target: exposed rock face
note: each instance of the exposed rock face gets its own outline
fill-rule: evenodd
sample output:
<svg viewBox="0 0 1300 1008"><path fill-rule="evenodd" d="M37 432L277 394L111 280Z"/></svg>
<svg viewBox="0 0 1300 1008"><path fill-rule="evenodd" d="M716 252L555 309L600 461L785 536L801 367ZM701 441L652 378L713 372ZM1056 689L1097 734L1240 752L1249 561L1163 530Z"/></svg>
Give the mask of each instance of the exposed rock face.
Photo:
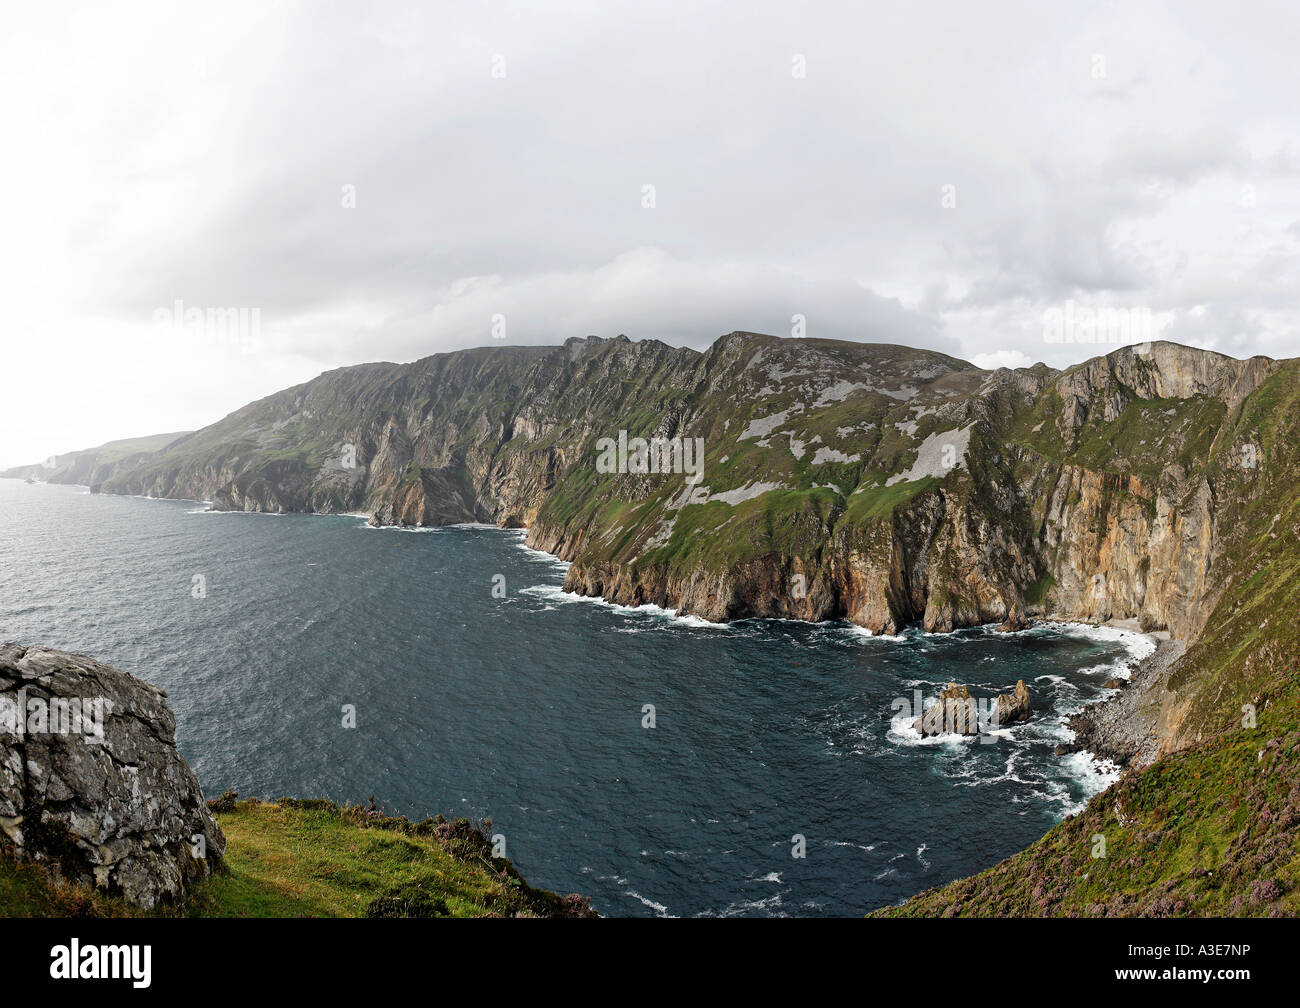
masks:
<svg viewBox="0 0 1300 1008"><path fill-rule="evenodd" d="M0 843L18 857L45 862L58 876L122 896L144 908L183 897L187 885L208 876L224 855L225 838L205 805L197 779L176 750L174 718L160 690L124 672L79 655L42 648L0 644Z"/></svg>
<svg viewBox="0 0 1300 1008"><path fill-rule="evenodd" d="M1087 707L1070 719L1068 726L1076 732L1075 746L1105 757L1121 765L1147 765L1169 748L1168 740L1179 736L1179 714L1174 696L1167 690L1168 674L1182 656L1186 647L1183 641L1160 641L1156 651L1137 671L1133 678L1108 701Z"/></svg>
<svg viewBox="0 0 1300 1008"><path fill-rule="evenodd" d="M996 725L1005 726L1027 720L1032 714L1032 710L1030 693L1023 680L1019 680L1012 694L998 695L995 699L993 718Z"/></svg>

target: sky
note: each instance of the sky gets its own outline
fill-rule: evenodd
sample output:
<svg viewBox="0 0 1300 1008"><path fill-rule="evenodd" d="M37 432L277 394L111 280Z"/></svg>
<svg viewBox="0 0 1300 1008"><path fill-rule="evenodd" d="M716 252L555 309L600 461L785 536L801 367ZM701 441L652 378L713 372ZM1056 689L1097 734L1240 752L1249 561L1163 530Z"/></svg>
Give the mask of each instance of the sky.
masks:
<svg viewBox="0 0 1300 1008"><path fill-rule="evenodd" d="M0 3L0 86L4 92L0 257L2 414L0 468L117 439L204 426L248 402L336 367L498 343L556 344L571 336L623 334L701 348L731 330L904 344L941 350L985 367L1071 364L1128 343L1165 338L1243 356L1300 357L1300 59L1300 7L1292 3L784 2L344 3Z"/></svg>

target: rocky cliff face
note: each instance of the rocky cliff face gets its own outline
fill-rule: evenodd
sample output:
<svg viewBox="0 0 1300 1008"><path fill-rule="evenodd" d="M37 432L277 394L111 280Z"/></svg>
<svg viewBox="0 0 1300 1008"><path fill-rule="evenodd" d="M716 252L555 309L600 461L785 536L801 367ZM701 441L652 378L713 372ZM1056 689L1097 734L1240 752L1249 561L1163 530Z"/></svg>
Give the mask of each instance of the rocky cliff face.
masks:
<svg viewBox="0 0 1300 1008"><path fill-rule="evenodd" d="M122 896L144 908L182 897L188 885L207 877L223 856L226 840L205 805L197 779L175 749L174 720L161 691L121 671L82 656L42 648L0 644L0 842L12 855L45 863L60 877Z"/></svg>
<svg viewBox="0 0 1300 1008"><path fill-rule="evenodd" d="M1223 595L1224 501L1258 476L1267 453L1266 388L1295 379L1296 363L1237 359L1164 342L1122 349L1061 372L1045 367L988 372L945 355L901 347L732 333L701 353L652 341L576 339L554 348L497 347L440 355L407 365L379 364L341 369L259 401L104 481L103 490L211 500L216 508L265 511L365 511L375 524L436 525L472 521L529 527L528 544L571 561L567 588L627 604L653 603L720 621L749 616L850 620L881 633L918 621L930 632L992 622L1017 626L1036 614L1088 619L1130 618L1188 641L1197 638Z"/></svg>

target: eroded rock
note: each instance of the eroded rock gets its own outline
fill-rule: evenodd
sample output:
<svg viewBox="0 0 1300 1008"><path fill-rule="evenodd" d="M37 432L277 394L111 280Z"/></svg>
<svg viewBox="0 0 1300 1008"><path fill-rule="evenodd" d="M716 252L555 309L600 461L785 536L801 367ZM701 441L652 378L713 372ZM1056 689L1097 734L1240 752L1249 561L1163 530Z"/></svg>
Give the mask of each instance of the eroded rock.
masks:
<svg viewBox="0 0 1300 1008"><path fill-rule="evenodd" d="M953 734L971 736L980 734L981 726L979 721L980 703L975 700L965 685L949 683L936 702L927 707L921 717L913 720L913 729L925 737ZM1030 692L1021 679L1012 693L995 696L987 712L993 727L1010 725L1028 719L1032 713Z"/></svg>
<svg viewBox="0 0 1300 1008"><path fill-rule="evenodd" d="M925 709L921 717L913 721L913 729L923 736L954 734L963 735L978 735L979 731L977 706L966 686L950 682L939 696L939 700Z"/></svg>
<svg viewBox="0 0 1300 1008"><path fill-rule="evenodd" d="M997 726L1004 726L1020 722L1028 719L1032 713L1030 694L1023 680L1019 680L1012 694L1004 694L996 696L993 712L993 717Z"/></svg>

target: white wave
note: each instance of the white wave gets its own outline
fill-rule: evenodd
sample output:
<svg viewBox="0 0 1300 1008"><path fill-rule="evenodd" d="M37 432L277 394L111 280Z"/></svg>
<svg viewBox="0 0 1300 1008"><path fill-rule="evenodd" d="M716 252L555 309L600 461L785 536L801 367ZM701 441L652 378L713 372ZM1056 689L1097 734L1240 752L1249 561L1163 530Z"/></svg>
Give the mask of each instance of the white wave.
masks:
<svg viewBox="0 0 1300 1008"><path fill-rule="evenodd" d="M637 606L629 606L613 603L597 596L589 596L567 591L556 585L538 585L523 589L521 593L551 601L565 603L588 603L622 614L637 614L656 617L673 624L701 629L728 631L733 629L731 624L715 623L694 615L682 615L676 610L668 609L649 603Z"/></svg>
<svg viewBox="0 0 1300 1008"><path fill-rule="evenodd" d="M632 897L648 908L654 911L658 917L667 917L671 916L668 912L666 906L646 898L634 891L630 890L626 890L625 895Z"/></svg>
<svg viewBox="0 0 1300 1008"><path fill-rule="evenodd" d="M559 570L567 571L571 563L545 551L535 549L526 545L522 538L514 545L532 559L552 564Z"/></svg>
<svg viewBox="0 0 1300 1008"><path fill-rule="evenodd" d="M750 912L761 911L767 912L781 906L783 901L781 894L775 894L764 899L730 904L715 915L722 917L734 917L743 915ZM714 912L706 912L700 916L715 916ZM783 913L774 916L787 916Z"/></svg>
<svg viewBox="0 0 1300 1008"><path fill-rule="evenodd" d="M950 733L928 736L923 736L912 727L917 715L908 713L903 713L894 716L891 720L888 736L895 742L905 746L949 746L978 741L978 736L968 736L955 733Z"/></svg>
<svg viewBox="0 0 1300 1008"><path fill-rule="evenodd" d="M1062 634L1103 642L1121 644L1129 653L1134 662L1140 662L1155 652L1157 645L1156 639L1151 635L1111 626L1069 622L1055 625Z"/></svg>
<svg viewBox="0 0 1300 1008"><path fill-rule="evenodd" d="M1095 794L1119 779L1123 769L1110 760L1101 759L1088 752L1081 751L1069 755L1062 760L1062 765L1066 767L1074 778L1084 785L1090 794Z"/></svg>
<svg viewBox="0 0 1300 1008"><path fill-rule="evenodd" d="M871 852L875 850L876 845L866 845L845 841L826 841L827 846L840 847L852 847L865 852Z"/></svg>
<svg viewBox="0 0 1300 1008"><path fill-rule="evenodd" d="M901 635L875 634L868 628L855 624L848 623L834 628L853 638L893 642L902 642L907 639Z"/></svg>
<svg viewBox="0 0 1300 1008"><path fill-rule="evenodd" d="M1082 786L1084 796L1082 800L1069 806L1065 814L1071 815L1083 809L1091 797L1109 787L1120 779L1122 769L1112 761L1100 759L1088 752L1082 751L1066 756L1060 763L1068 774Z"/></svg>
<svg viewBox="0 0 1300 1008"><path fill-rule="evenodd" d="M179 498L157 497L150 495L120 494L99 494L98 496L110 498L116 497L172 503L186 503L210 505L211 501L203 501L187 498ZM235 513L244 513L242 512L232 512Z"/></svg>
<svg viewBox="0 0 1300 1008"><path fill-rule="evenodd" d="M446 533L447 526L420 526L386 525L375 526L367 523L363 527L368 530L377 531L392 531L413 533L434 534Z"/></svg>

